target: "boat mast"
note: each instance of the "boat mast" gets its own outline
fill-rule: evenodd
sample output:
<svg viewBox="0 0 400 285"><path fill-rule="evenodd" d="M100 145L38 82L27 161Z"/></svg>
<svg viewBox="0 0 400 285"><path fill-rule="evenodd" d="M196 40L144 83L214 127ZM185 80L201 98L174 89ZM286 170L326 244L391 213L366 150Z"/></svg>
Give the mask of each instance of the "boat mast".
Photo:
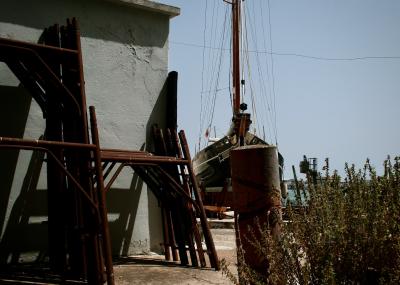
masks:
<svg viewBox="0 0 400 285"><path fill-rule="evenodd" d="M233 67L232 73L233 89L233 115L237 115L240 111L241 97L240 91L241 87L240 76L240 33L241 9L240 0L232 0L232 45Z"/></svg>
<svg viewBox="0 0 400 285"><path fill-rule="evenodd" d="M233 132L238 139L239 146L243 146L245 143L245 137L251 123L250 114L244 112L247 108L246 104L241 102L241 95L240 88L241 90L240 53L240 46L241 38L240 34L241 20L241 2L244 0L222 0L232 5L232 72L233 94L232 98L233 104L233 116L232 120L233 124Z"/></svg>

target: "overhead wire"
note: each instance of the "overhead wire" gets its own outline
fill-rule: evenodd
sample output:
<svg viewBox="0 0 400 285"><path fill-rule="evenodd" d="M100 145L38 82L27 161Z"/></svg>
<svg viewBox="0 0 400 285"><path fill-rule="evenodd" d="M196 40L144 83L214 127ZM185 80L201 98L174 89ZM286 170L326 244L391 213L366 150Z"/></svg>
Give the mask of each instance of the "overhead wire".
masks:
<svg viewBox="0 0 400 285"><path fill-rule="evenodd" d="M248 50L247 53L271 54L277 56L299 57L301 58L322 61L353 61L376 60L400 60L400 56L396 55L388 56L368 56L346 57L326 57L309 55L298 53L294 53L273 52L266 50ZM177 41L170 41L169 43L173 44L186 46L198 48L202 48L220 50L220 48L208 45L204 45L192 43ZM224 48L223 50L228 52L232 49L228 48Z"/></svg>
<svg viewBox="0 0 400 285"><path fill-rule="evenodd" d="M224 88L220 88L213 90L210 89L205 91L202 91L203 94L206 93L216 92L214 91L219 92L221 91L230 89L230 87L222 87Z"/></svg>

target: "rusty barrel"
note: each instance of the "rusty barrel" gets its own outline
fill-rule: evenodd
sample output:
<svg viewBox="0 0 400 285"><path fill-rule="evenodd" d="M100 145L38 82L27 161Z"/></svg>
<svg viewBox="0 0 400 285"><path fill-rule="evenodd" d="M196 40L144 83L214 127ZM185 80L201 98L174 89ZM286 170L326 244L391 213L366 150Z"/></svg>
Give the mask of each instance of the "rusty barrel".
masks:
<svg viewBox="0 0 400 285"><path fill-rule="evenodd" d="M267 225L271 231L273 236L278 236L280 231L278 222L281 218L281 197L278 158L277 148L275 146L257 145L239 147L231 151L230 155L231 161L231 172L236 224L237 240L237 247L243 249L245 263L253 269L266 277L268 265L268 260L259 256L259 250L254 247L250 242L254 239L259 239L261 235L258 225ZM249 227L253 229L251 233Z"/></svg>

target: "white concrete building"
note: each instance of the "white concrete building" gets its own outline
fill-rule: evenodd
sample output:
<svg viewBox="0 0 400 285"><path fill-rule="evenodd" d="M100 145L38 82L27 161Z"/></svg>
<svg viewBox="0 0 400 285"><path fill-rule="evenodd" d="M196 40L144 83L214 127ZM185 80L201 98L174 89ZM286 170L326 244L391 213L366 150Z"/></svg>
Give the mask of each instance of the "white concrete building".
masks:
<svg viewBox="0 0 400 285"><path fill-rule="evenodd" d="M98 119L101 146L105 148L117 148L137 150L147 148L150 142L149 130L153 123L164 124L166 113L166 104L163 89L168 73L168 50L169 20L180 13L179 8L169 6L146 0L44 0L40 1L20 0L2 1L0 12L0 37L37 43L44 28L56 23L63 24L67 18L76 17L80 26L87 105L95 105ZM15 259L33 258L46 249L46 203L45 199L46 181L44 163L38 182L33 184L28 169L32 160L32 151L0 151L0 263ZM161 250L162 232L160 211L156 200L146 186L136 177L132 171L127 169L114 185L107 195L113 254L127 255ZM44 120L40 109L23 88L5 64L0 63L0 136L19 137L38 139L44 132ZM15 256L11 257L14 248L20 252L19 246L24 249Z"/></svg>

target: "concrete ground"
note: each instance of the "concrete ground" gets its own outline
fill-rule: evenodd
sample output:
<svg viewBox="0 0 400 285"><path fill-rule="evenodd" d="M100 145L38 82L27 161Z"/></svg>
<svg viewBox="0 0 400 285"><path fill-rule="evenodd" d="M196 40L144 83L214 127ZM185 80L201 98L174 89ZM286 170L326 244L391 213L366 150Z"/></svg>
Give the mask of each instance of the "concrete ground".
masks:
<svg viewBox="0 0 400 285"><path fill-rule="evenodd" d="M165 285L184 284L234 284L220 271L216 271L209 268L209 261L206 254L207 267L202 269L188 266L184 267L179 265L179 263L165 261L163 255L141 255L122 258L114 263L115 285L142 284L161 284ZM235 235L232 222L224 220L222 221L218 220L216 221L210 221L211 229L219 260L224 259L230 264L228 268L233 274L237 275L236 262L236 254ZM18 274L14 275L12 271L5 271L4 274L0 274L0 284L10 285L17 284L36 284L40 285L71 284L77 285L87 283L76 281L63 281L45 270L40 271L36 271L28 265L25 270L21 273L19 268Z"/></svg>
<svg viewBox="0 0 400 285"><path fill-rule="evenodd" d="M189 267L182 267L177 263L164 261L164 256L156 255L152 255L144 256L142 255L129 257L121 260L114 265L114 270L116 285L141 284L195 284L233 284L227 277L223 275L221 271L216 271L209 268L201 269ZM224 228L213 228L211 230L214 240L219 259L224 259L230 264L229 268L232 273L236 274L236 255L235 236L234 229Z"/></svg>

